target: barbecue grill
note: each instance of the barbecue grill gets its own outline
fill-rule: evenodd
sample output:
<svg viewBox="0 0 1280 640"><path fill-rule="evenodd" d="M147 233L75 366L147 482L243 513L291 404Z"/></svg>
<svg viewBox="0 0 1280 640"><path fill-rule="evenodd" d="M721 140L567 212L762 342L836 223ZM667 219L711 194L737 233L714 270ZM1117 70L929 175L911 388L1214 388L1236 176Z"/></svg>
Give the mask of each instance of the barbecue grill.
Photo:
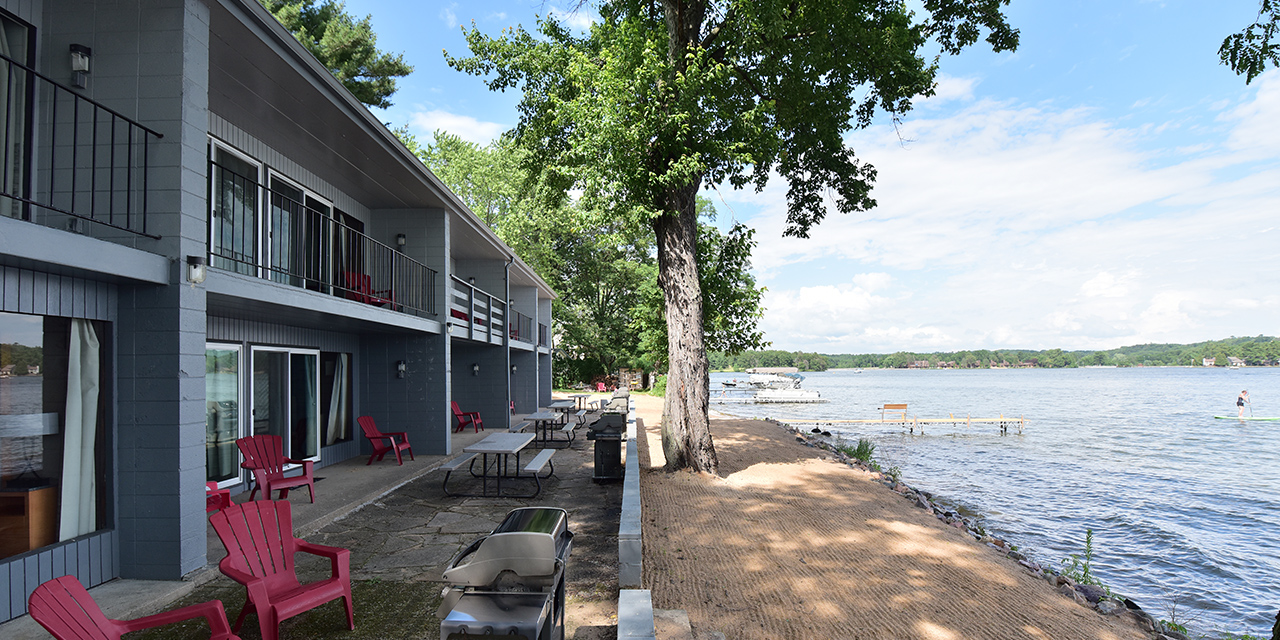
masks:
<svg viewBox="0 0 1280 640"><path fill-rule="evenodd" d="M473 638L501 638L513 640L564 640L565 567L572 548L573 533L567 529L567 513L563 508L529 507L512 510L497 528L464 548L448 564L442 576L449 585L442 593L443 601L437 613L441 621L441 640L465 640Z"/></svg>
<svg viewBox="0 0 1280 640"><path fill-rule="evenodd" d="M590 425L587 436L588 440L594 441L594 462L593 481L598 483L602 482L621 481L624 477L624 469L621 458L621 442L626 431L627 418L625 414L605 412L599 419Z"/></svg>

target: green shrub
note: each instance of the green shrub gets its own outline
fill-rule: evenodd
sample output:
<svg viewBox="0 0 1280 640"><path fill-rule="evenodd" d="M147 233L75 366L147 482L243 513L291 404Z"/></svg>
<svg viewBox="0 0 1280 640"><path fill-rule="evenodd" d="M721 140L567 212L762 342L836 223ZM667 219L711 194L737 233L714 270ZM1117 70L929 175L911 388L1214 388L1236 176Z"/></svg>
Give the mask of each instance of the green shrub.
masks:
<svg viewBox="0 0 1280 640"><path fill-rule="evenodd" d="M842 440L835 445L836 450L841 452L864 463L871 461L876 445L868 439L864 438L860 438L856 446L852 446Z"/></svg>

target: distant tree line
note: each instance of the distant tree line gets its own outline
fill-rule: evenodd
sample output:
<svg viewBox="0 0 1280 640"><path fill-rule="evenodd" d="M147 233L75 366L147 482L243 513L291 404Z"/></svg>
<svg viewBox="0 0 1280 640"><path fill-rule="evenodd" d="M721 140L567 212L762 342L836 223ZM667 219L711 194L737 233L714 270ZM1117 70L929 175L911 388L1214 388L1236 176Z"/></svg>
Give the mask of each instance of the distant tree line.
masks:
<svg viewBox="0 0 1280 640"><path fill-rule="evenodd" d="M901 351L889 354L823 354L781 351L747 351L732 356L721 353L710 353L711 368L718 370L741 370L752 367L769 366L794 366L806 371L821 371L830 368L970 368L1013 367L1058 368L1093 366L1202 366L1206 359L1212 359L1215 366L1230 366L1233 356L1249 366L1280 366L1280 338L1261 336L1233 338L1189 344L1145 344L1098 351L1031 350L1009 349L921 353Z"/></svg>
<svg viewBox="0 0 1280 640"><path fill-rule="evenodd" d="M10 365L14 365L14 375L27 375L27 366L43 366L43 347L34 347L13 343L11 344L0 344L0 368Z"/></svg>
<svg viewBox="0 0 1280 640"><path fill-rule="evenodd" d="M831 365L828 356L816 353L794 352L775 350L762 350L758 351L745 351L735 354L730 354L723 352L709 352L708 359L712 370L722 370L743 371L749 368L760 367L795 367L805 371L826 371Z"/></svg>

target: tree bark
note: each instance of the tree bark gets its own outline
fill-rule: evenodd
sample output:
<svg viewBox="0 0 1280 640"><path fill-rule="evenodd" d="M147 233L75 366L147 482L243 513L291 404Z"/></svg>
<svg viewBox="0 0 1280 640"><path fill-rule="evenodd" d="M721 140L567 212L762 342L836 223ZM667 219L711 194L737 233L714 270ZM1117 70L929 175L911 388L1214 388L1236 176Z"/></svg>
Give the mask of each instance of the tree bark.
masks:
<svg viewBox="0 0 1280 640"><path fill-rule="evenodd" d="M708 424L709 368L704 339L702 296L696 257L697 229L696 198L699 182L691 185L667 191L664 210L670 212L655 218L653 222L658 248L659 281L664 297L668 333L669 371L663 414L662 437L667 471L688 468L715 475L718 463Z"/></svg>

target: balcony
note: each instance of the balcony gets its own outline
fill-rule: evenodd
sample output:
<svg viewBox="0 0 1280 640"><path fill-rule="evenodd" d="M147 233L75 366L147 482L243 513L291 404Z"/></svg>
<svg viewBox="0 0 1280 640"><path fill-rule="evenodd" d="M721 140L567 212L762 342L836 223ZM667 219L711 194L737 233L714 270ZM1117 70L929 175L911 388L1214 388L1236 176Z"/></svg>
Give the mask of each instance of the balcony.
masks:
<svg viewBox="0 0 1280 640"><path fill-rule="evenodd" d="M539 323L538 344L539 347L543 347L550 348L550 335L549 326L543 323Z"/></svg>
<svg viewBox="0 0 1280 640"><path fill-rule="evenodd" d="M437 315L434 293L437 272L339 220L332 209L303 202L268 187L210 160L211 209L208 245L210 266L422 317Z"/></svg>
<svg viewBox="0 0 1280 640"><path fill-rule="evenodd" d="M512 341L518 341L532 344L534 340L533 329L533 318L522 313L513 311L511 316L513 316L510 328L510 336Z"/></svg>
<svg viewBox="0 0 1280 640"><path fill-rule="evenodd" d="M150 145L162 135L4 55L0 59L0 215L114 239L158 236L148 231L148 186Z"/></svg>
<svg viewBox="0 0 1280 640"><path fill-rule="evenodd" d="M455 276L451 276L450 308L449 313L453 326L462 332L454 331L452 335L492 344L504 344L506 303L500 298L494 296Z"/></svg>

